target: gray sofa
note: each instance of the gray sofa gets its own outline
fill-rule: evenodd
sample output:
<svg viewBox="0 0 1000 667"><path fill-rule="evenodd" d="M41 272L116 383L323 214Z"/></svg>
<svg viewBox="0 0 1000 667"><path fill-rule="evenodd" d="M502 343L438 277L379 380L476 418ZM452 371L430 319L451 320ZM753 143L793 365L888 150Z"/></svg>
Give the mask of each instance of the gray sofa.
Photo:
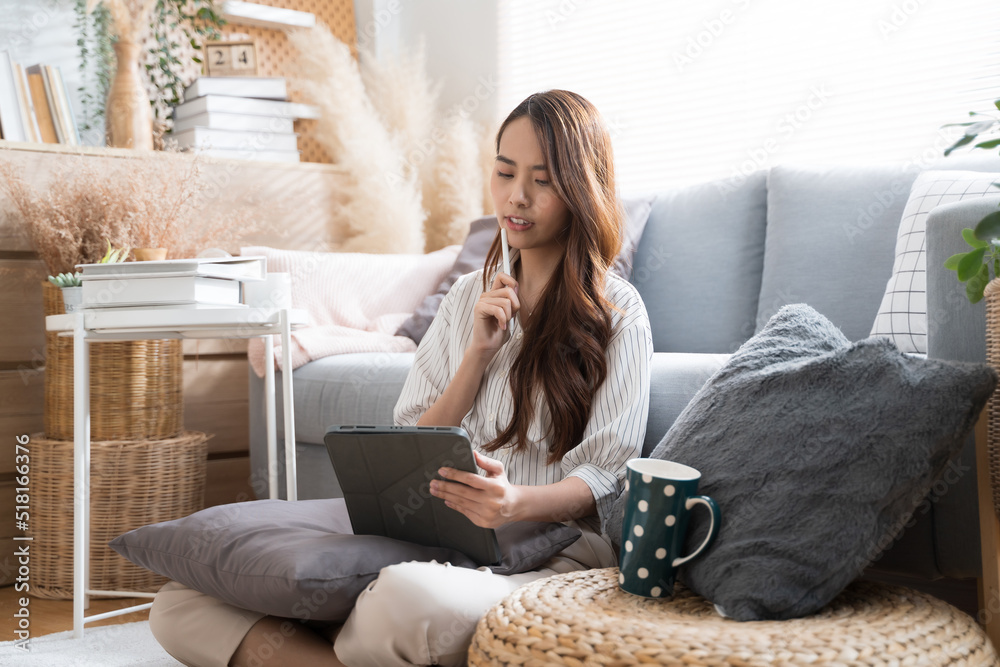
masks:
<svg viewBox="0 0 1000 667"><path fill-rule="evenodd" d="M644 452L649 452L707 378L784 304L805 302L826 316L853 341L868 337L892 268L897 229L913 181L920 169L911 163L859 167L780 166L733 179L667 190L657 195L634 260L632 279L648 308L655 347L650 410ZM316 360L294 371L299 498L334 497L341 492L321 440L329 424L387 424L412 360L412 354L352 354ZM919 508L914 522L870 570L928 579L977 577L981 571L973 446L970 438L947 491ZM973 201L943 206L933 212L928 223L929 355L947 359L984 360L983 305L970 306L954 273L940 268L946 256L964 249L959 232L996 207L996 202ZM262 411L251 411L251 455L254 491L266 498L266 456ZM925 167L1000 172L1000 159L971 156L938 161ZM251 405L261 405L263 382L251 373Z"/></svg>

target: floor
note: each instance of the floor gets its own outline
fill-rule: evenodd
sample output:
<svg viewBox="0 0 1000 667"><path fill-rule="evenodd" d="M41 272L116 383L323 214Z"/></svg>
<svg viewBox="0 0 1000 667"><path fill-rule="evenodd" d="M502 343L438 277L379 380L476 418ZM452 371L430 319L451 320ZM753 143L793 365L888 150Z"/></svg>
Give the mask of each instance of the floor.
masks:
<svg viewBox="0 0 1000 667"><path fill-rule="evenodd" d="M0 587L0 642L19 638L14 635L19 619L14 616L20 609L19 598L28 597L29 630L32 637L73 629L73 600L50 600L33 597L17 592L13 586ZM111 599L91 598L91 605L85 612L85 616L101 613L151 601L151 599ZM86 628L148 620L148 609L87 624Z"/></svg>

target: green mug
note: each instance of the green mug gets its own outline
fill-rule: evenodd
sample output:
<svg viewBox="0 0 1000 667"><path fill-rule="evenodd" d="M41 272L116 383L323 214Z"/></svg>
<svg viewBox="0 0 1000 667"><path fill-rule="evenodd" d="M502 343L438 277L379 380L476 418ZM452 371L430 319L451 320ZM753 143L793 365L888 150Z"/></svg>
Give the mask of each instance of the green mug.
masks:
<svg viewBox="0 0 1000 667"><path fill-rule="evenodd" d="M629 593L652 598L668 598L672 596L677 568L696 557L712 544L717 534L721 518L718 506L711 497L696 495L701 473L687 465L656 459L640 458L628 461L625 489L627 495L622 528L619 583L620 588ZM711 521L707 537L695 551L686 556L681 556L690 512L699 503L709 509Z"/></svg>

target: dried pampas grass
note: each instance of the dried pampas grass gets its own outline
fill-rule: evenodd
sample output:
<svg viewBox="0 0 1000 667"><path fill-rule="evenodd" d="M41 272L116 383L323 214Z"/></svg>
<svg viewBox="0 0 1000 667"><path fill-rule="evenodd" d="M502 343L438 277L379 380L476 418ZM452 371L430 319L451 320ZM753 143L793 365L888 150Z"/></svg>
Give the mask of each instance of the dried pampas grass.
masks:
<svg viewBox="0 0 1000 667"><path fill-rule="evenodd" d="M495 153L492 143L494 131L476 127L459 104L445 114L437 107L441 86L428 79L423 45L412 55L377 60L371 52L362 52L359 68L346 45L335 38L325 25L317 25L314 29L290 32L289 41L299 54L291 70L296 73L291 85L322 110L314 135L338 165L345 169L351 181L334 214L342 240L339 251L412 253L429 252L464 241L471 222L493 208L488 183Z"/></svg>
<svg viewBox="0 0 1000 667"><path fill-rule="evenodd" d="M431 159L423 171L423 201L427 216L424 223L425 241L425 252L431 252L450 245L463 243L469 230L470 221L482 215L483 176L479 156L479 138L475 125L466 117L456 114L447 120L443 131L432 136L440 137Z"/></svg>
<svg viewBox="0 0 1000 667"><path fill-rule="evenodd" d="M362 82L372 104L383 124L395 141L402 158L402 177L408 177L421 170L433 148L428 139L435 124L436 108L441 86L432 84L426 74L426 60L422 43L413 55L378 60L371 51L362 51L359 55Z"/></svg>
<svg viewBox="0 0 1000 667"><path fill-rule="evenodd" d="M295 84L308 100L321 108L321 116L316 124L315 137L328 151L336 163L345 168L351 181L351 189L336 206L335 221L342 231L342 240L338 249L346 252L421 253L424 245L419 187L415 175L406 173L400 153L391 133L380 121L364 87L358 67L348 47L334 36L326 25L318 24L310 29L289 31L289 41L298 52L296 62L289 70L296 73Z"/></svg>
<svg viewBox="0 0 1000 667"><path fill-rule="evenodd" d="M240 205L226 206L222 214L204 215L212 183L202 177L202 164L197 160L162 154L150 153L122 159L98 160L84 156L62 161L44 186L30 184L8 157L0 154L0 192L6 195L5 209L23 224L33 246L51 274L72 272L76 264L97 262L105 255L108 241L115 247L167 247L171 258L192 257L205 248L216 246L237 247L243 236L256 230L263 202L245 201Z"/></svg>

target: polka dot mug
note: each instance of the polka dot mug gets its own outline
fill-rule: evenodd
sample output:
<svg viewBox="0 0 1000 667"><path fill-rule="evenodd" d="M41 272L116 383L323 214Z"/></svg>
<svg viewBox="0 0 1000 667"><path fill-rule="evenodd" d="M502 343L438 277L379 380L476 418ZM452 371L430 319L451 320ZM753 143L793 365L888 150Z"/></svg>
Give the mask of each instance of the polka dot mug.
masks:
<svg viewBox="0 0 1000 667"><path fill-rule="evenodd" d="M720 512L713 498L696 495L701 473L694 468L670 461L640 458L628 461L625 490L626 500L621 540L619 587L629 593L652 598L668 598L672 596L677 567L701 554L715 539L720 523ZM687 556L682 555L689 515L693 508L700 504L708 508L711 518L708 534L700 546Z"/></svg>

